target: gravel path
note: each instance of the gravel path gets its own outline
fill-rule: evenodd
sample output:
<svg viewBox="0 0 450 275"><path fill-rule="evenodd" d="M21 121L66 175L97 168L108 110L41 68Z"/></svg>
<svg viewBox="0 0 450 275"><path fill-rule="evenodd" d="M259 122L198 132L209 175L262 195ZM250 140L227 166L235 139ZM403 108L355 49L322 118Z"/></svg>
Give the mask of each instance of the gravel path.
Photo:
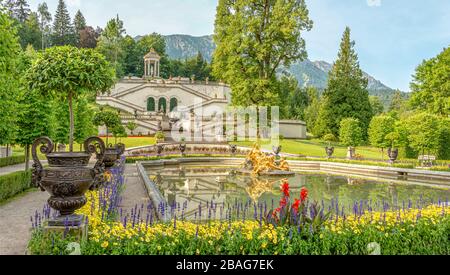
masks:
<svg viewBox="0 0 450 275"><path fill-rule="evenodd" d="M0 205L0 255L21 255L25 254L26 248L31 235L30 229L31 227L30 216L34 215L35 211L41 212L49 196L48 192L41 192L37 190L29 193L28 193L4 205ZM149 202L149 198L141 181L138 176L135 164L127 164L125 171L125 188L122 194L122 201L120 207L122 207L125 213L129 213L134 206L144 204L145 207ZM10 170L16 169L9 166ZM19 169L20 171L20 165L18 165ZM3 172L3 168L0 172Z"/></svg>
<svg viewBox="0 0 450 275"><path fill-rule="evenodd" d="M26 248L31 235L30 229L31 225L30 216L34 215L35 211L41 212L49 196L47 192L42 192L37 189L36 190L28 193L4 205L0 205L0 255L21 255L25 254Z"/></svg>

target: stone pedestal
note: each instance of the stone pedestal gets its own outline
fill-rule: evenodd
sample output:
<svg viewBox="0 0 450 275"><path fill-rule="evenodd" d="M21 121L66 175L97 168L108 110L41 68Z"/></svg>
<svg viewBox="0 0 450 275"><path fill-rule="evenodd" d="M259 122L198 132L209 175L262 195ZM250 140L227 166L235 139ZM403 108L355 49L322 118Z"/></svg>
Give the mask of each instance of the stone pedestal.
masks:
<svg viewBox="0 0 450 275"><path fill-rule="evenodd" d="M355 148L353 147L348 147L347 155L347 159L351 160L354 159L355 153Z"/></svg>
<svg viewBox="0 0 450 275"><path fill-rule="evenodd" d="M44 225L43 229L44 235L55 233L66 234L66 236L71 236L75 237L78 242L85 241L87 240L88 232L88 224L85 216L80 215L76 217L72 224L69 220L66 222L59 218L51 219ZM65 222L68 225L64 225Z"/></svg>

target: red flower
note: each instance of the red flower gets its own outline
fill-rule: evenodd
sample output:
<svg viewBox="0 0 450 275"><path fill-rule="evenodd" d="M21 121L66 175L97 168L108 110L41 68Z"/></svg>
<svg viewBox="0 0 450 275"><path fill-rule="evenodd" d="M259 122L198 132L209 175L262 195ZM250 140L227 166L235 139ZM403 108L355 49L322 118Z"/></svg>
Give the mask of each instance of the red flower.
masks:
<svg viewBox="0 0 450 275"><path fill-rule="evenodd" d="M283 197L280 201L280 208L286 206L287 205L287 201L286 197Z"/></svg>
<svg viewBox="0 0 450 275"><path fill-rule="evenodd" d="M297 212L298 212L299 204L300 206L301 201L297 199L295 199L295 201L292 206L293 209Z"/></svg>
<svg viewBox="0 0 450 275"><path fill-rule="evenodd" d="M287 180L283 180L283 182L281 186L281 189L285 197L289 197L290 196L289 191L289 184Z"/></svg>
<svg viewBox="0 0 450 275"><path fill-rule="evenodd" d="M300 199L301 201L305 201L307 198L308 194L308 190L304 187L302 187L300 194Z"/></svg>

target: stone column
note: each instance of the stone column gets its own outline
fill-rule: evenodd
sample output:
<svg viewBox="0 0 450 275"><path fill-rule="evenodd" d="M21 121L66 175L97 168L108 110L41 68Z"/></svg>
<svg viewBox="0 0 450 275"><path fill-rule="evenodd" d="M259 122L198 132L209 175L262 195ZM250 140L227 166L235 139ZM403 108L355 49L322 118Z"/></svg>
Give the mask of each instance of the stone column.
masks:
<svg viewBox="0 0 450 275"><path fill-rule="evenodd" d="M148 76L147 75L147 61L144 61L144 77Z"/></svg>
<svg viewBox="0 0 450 275"><path fill-rule="evenodd" d="M155 63L156 77L159 77L159 61L156 61Z"/></svg>

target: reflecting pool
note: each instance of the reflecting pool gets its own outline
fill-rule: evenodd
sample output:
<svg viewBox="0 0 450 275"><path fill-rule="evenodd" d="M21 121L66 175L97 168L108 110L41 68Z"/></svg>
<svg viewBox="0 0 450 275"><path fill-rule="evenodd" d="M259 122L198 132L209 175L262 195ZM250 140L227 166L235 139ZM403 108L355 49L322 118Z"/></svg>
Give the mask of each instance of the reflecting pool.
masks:
<svg viewBox="0 0 450 275"><path fill-rule="evenodd" d="M245 209L255 208L270 210L276 207L281 196L280 185L282 178L268 177L253 177L236 173L236 167L207 163L192 163L158 166L146 166L146 172L166 200L166 204L173 207L176 211L181 212L184 218L190 219L199 217L211 219L218 218L224 218L224 209L241 209L244 215ZM296 173L295 176L288 177L292 197L298 198L302 187L307 187L310 200L323 204L325 208L338 208L346 213L351 213L355 203L367 205L374 209L381 209L385 207L399 207L416 206L419 202L422 206L440 201L447 201L450 194L450 187L444 187L437 188L425 185L410 184L403 182L384 180L380 181L320 173ZM252 215L250 209L246 215Z"/></svg>

